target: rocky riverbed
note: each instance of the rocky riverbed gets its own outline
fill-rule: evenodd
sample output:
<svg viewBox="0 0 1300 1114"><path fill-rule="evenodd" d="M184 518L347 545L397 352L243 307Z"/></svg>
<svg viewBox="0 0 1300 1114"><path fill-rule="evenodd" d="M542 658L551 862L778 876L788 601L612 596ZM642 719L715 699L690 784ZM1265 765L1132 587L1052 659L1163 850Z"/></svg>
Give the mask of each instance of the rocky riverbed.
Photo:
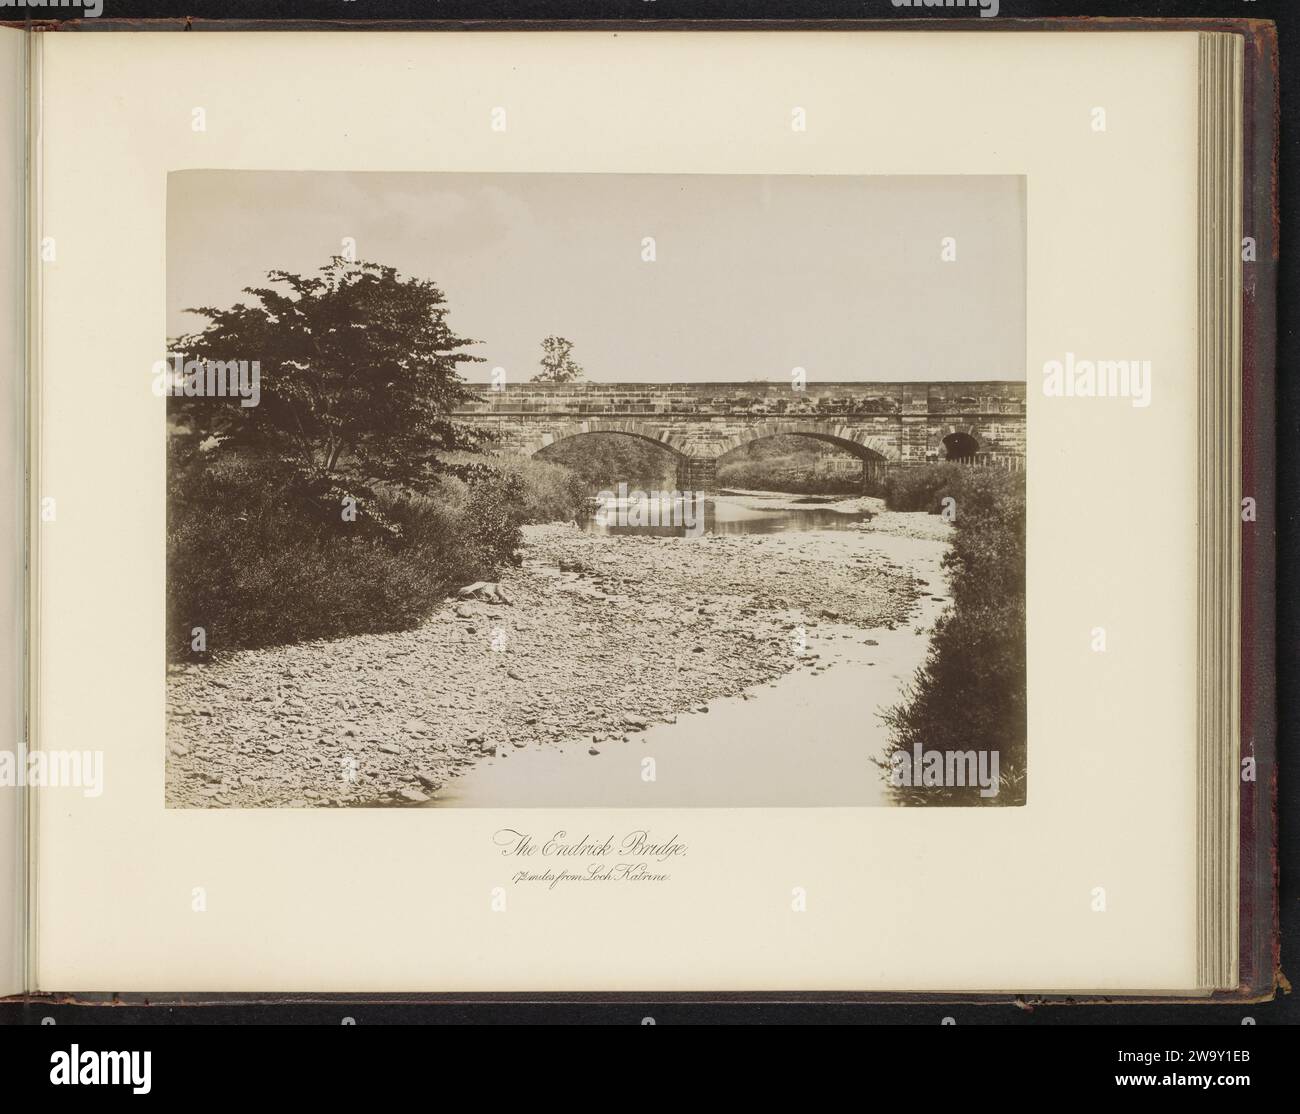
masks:
<svg viewBox="0 0 1300 1114"><path fill-rule="evenodd" d="M416 630L241 652L206 665L169 667L166 790L170 807L303 807L424 804L446 783L484 758L532 747L576 746L593 751L685 714L707 713L709 701L738 694L795 669L825 670L816 653L798 652L801 634L826 623L868 632L908 622L919 596L942 591L872 545L878 533L941 539L949 527L935 516L883 513L849 530L706 536L696 539L593 535L560 525L526 528L522 565L503 573L496 599L451 599Z"/></svg>

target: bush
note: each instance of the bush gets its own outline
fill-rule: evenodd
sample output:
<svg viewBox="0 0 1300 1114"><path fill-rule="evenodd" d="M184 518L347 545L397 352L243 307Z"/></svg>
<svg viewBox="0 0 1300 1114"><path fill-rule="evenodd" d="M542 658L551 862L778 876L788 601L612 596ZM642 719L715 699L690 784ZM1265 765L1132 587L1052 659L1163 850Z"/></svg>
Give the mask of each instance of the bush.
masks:
<svg viewBox="0 0 1300 1114"><path fill-rule="evenodd" d="M717 473L718 484L731 488L796 494L855 495L862 493L861 479L839 474L827 474L803 469L796 463L785 465L754 462L736 462L719 466Z"/></svg>
<svg viewBox="0 0 1300 1114"><path fill-rule="evenodd" d="M956 464L919 464L892 467L887 471L883 483L883 494L887 509L901 511L925 511L936 514L940 511L942 498L952 493L961 482L964 474L973 470Z"/></svg>
<svg viewBox="0 0 1300 1114"><path fill-rule="evenodd" d="M613 432L601 432L566 438L542 450L532 460L538 464L546 463L565 467L582 479L586 495L626 482L631 489L652 490L671 490L677 487L677 455L664 446L636 435Z"/></svg>
<svg viewBox="0 0 1300 1114"><path fill-rule="evenodd" d="M328 515L294 488L289 473L266 460L201 454L172 461L168 471L167 590L168 653L173 659L202 660L192 649L192 628L204 627L208 653L305 640L410 628L422 621L449 591L475 579L488 579L517 556L521 523L561 505L568 481L547 469L485 470L469 481L442 476L429 495L400 494L382 489L370 500L359 503L356 521L348 524L331 507Z"/></svg>
<svg viewBox="0 0 1300 1114"><path fill-rule="evenodd" d="M911 754L916 743L927 751L996 751L999 756L1001 785L997 797L980 797L978 787L895 787L891 790L901 804L1023 804L1026 793L1025 503L1022 475L946 464L928 475L912 477L894 489L895 498L935 500L951 495L956 501L953 541L944 563L949 572L953 604L936 623L926 660L917 672L904 701L884 714L891 731L890 755L899 751Z"/></svg>
<svg viewBox="0 0 1300 1114"><path fill-rule="evenodd" d="M566 466L533 457L500 457L491 461L491 467L503 475L518 477L522 519L523 523L569 522L585 515L590 500L589 486L584 477Z"/></svg>
<svg viewBox="0 0 1300 1114"><path fill-rule="evenodd" d="M751 442L725 455L717 466L717 479L720 484L736 488L804 494L860 494L862 489L861 464L841 448L803 436L779 435Z"/></svg>

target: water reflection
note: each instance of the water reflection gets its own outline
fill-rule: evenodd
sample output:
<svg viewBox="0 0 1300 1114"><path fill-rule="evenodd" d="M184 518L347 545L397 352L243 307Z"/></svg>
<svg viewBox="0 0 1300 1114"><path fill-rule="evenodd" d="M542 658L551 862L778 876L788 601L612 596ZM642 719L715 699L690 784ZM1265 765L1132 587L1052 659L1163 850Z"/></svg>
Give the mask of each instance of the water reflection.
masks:
<svg viewBox="0 0 1300 1114"><path fill-rule="evenodd" d="M631 497L603 501L580 526L586 533L667 537L696 537L702 534L771 534L794 530L845 529L873 517L870 511L842 512L815 501L815 497L773 496L768 507L760 497L686 496L675 493L676 497Z"/></svg>

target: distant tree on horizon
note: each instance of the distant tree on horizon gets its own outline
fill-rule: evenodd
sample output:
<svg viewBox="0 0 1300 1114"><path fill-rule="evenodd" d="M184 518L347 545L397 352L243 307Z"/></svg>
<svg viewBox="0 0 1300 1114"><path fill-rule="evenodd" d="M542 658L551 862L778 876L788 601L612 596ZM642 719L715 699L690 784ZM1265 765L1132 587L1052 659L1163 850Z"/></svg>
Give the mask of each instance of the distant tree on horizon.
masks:
<svg viewBox="0 0 1300 1114"><path fill-rule="evenodd" d="M584 369L572 358L573 342L563 337L553 335L545 338L542 342L541 371L532 377L532 382L547 383L568 383L585 379Z"/></svg>

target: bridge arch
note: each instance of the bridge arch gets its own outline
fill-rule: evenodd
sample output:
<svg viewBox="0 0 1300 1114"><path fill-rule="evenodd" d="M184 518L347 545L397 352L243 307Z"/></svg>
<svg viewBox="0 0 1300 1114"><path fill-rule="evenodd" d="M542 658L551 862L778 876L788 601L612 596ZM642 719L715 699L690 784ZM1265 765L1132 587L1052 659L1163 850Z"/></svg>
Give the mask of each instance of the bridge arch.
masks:
<svg viewBox="0 0 1300 1114"><path fill-rule="evenodd" d="M592 419L579 422L554 424L540 429L525 442L524 450L529 456L570 438L599 433L622 434L653 442L680 457L687 457L688 436L669 427L639 422Z"/></svg>
<svg viewBox="0 0 1300 1114"><path fill-rule="evenodd" d="M836 422L767 421L755 424L740 434L726 438L719 446L719 457L752 442L778 436L801 436L836 445L862 460L877 461L898 461L899 455L897 447L885 439L845 424Z"/></svg>
<svg viewBox="0 0 1300 1114"><path fill-rule="evenodd" d="M973 459L977 453L1000 453L1007 450L975 424L954 424L946 423L935 427L930 451L937 454L941 460L967 461Z"/></svg>
<svg viewBox="0 0 1300 1114"><path fill-rule="evenodd" d="M944 457L946 461L965 462L971 461L980 450L980 441L973 435L963 431L954 431L943 436L941 442Z"/></svg>

